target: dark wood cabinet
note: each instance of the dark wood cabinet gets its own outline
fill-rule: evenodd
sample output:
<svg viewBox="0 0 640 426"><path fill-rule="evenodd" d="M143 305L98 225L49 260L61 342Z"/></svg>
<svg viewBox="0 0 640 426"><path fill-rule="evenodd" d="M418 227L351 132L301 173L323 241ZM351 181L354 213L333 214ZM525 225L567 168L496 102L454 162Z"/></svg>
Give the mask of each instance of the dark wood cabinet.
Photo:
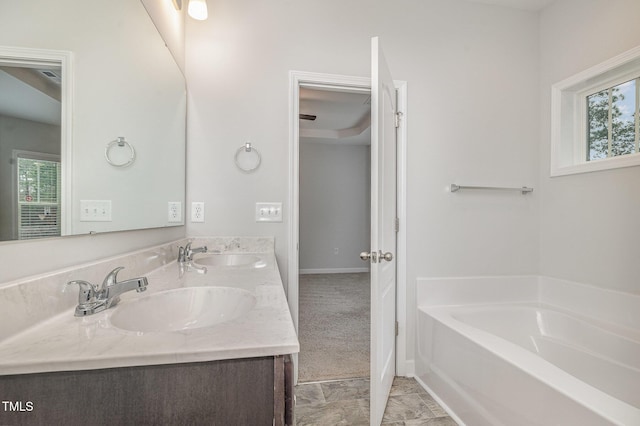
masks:
<svg viewBox="0 0 640 426"><path fill-rule="evenodd" d="M191 363L144 366L93 370L0 376L0 425L171 425L221 425L281 426L292 425L294 417L292 369L290 355Z"/></svg>

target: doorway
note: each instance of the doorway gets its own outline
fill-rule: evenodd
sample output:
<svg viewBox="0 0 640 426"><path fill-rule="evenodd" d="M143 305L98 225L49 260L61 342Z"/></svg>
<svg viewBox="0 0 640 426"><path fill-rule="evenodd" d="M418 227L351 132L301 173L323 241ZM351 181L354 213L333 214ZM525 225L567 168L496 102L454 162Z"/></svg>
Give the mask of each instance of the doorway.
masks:
<svg viewBox="0 0 640 426"><path fill-rule="evenodd" d="M373 290L371 296L371 395L372 425L381 418L388 392L388 372L394 372L398 375L411 375L413 371L413 360L407 358L407 337L412 330L407 331L406 262L406 203L407 115L407 83L402 81L391 81L384 89L386 94L396 97L397 110L392 114L396 119L396 176L397 188L395 229L396 233L396 252L393 261L397 285L394 291L396 295L394 306L386 304L383 317L379 301L379 272L372 268L371 279L371 290L376 289L375 310ZM372 107L380 104L380 89L378 72L380 61L372 61L372 75L376 84L372 91L371 79L367 78L294 71L289 72L289 115L290 123L289 146L289 204L288 208L289 222L288 242L287 297L296 331L299 325L299 224L300 220L299 203L300 196L299 175L300 132L299 123L299 94L301 88L316 88L372 92ZM374 215L372 196L371 224L373 229L373 218L379 220L378 206L380 183L379 159L390 158L376 150L375 156L372 148L371 178L373 195L374 167L376 180L376 210ZM380 111L376 107L376 113L371 112L372 122L377 124L372 127L372 146L383 147L380 143ZM386 357L384 365L379 355L383 352L378 344L381 333L386 335L388 344L385 349L393 351L394 356ZM360 253L361 257L375 263L378 258L378 249L386 245L376 242L375 247L371 247L371 252ZM380 46L375 37L372 42L372 57L381 57L376 53ZM298 355L294 359L294 379L298 381ZM391 259L390 254L379 251L386 265ZM382 367L387 372L383 375L378 375ZM394 126L385 120L388 130ZM380 325L379 320L384 320L384 326ZM390 82L388 71L386 81ZM391 225L385 220L385 226ZM384 384L379 382L384 378ZM392 338L394 328L396 332Z"/></svg>
<svg viewBox="0 0 640 426"><path fill-rule="evenodd" d="M371 97L369 91L338 87L311 88L301 86L299 96L299 189L299 313L298 333L301 349L298 361L300 382L310 382L370 377L370 266L359 258L359 253L370 245L370 221Z"/></svg>
<svg viewBox="0 0 640 426"><path fill-rule="evenodd" d="M289 148L289 192L288 212L290 225L288 235L288 264L287 273L288 279L287 296L296 331L299 325L299 249L300 197L299 176L300 170L299 113L299 93L302 88L319 89L348 89L353 92L362 92L369 93L371 89L371 79L359 77L296 71L290 71L290 96L289 109L290 125ZM407 357L407 339L406 268L406 196L407 122L408 118L407 101L407 83L402 81L395 81L399 108L402 113L402 119L398 128L397 163L397 213L399 220L397 239L397 296L396 317L398 324L396 363L396 374L401 375L413 374L413 360ZM294 356L294 376L297 384L298 378L298 356ZM361 263L364 268L366 263Z"/></svg>
<svg viewBox="0 0 640 426"><path fill-rule="evenodd" d="M71 120L72 82L71 52L11 47L0 47L0 138L3 142L0 147L0 157L8 159L0 165L0 203L7 208L0 209L0 241L49 237L64 235L69 228L71 205L71 187L64 183L70 180L71 160Z"/></svg>

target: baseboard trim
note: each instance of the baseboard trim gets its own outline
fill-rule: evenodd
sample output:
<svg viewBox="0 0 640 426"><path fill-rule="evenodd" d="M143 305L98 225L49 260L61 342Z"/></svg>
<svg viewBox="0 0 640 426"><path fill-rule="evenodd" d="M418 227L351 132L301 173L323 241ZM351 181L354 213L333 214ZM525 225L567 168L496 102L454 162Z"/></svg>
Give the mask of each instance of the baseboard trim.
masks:
<svg viewBox="0 0 640 426"><path fill-rule="evenodd" d="M411 359L412 360L404 360L404 362L400 361L397 364L397 375L402 376L410 377L414 377L415 375L415 361Z"/></svg>
<svg viewBox="0 0 640 426"><path fill-rule="evenodd" d="M299 275L312 274L326 274L349 273L360 273L369 272L369 268L329 268L307 269L299 269Z"/></svg>

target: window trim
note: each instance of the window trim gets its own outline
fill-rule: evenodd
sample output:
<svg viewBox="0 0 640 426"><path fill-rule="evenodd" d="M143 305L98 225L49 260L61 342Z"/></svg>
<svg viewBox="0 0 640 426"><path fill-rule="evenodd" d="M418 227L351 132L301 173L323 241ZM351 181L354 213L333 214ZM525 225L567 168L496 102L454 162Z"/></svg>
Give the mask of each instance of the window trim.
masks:
<svg viewBox="0 0 640 426"><path fill-rule="evenodd" d="M613 58L557 83L552 86L551 101L551 149L550 176L552 177L635 166L640 165L640 153L636 153L590 161L586 160L587 137L586 132L586 96L616 85L640 77L640 45ZM636 97L640 91L636 84ZM638 120L636 120L636 129L638 129Z"/></svg>

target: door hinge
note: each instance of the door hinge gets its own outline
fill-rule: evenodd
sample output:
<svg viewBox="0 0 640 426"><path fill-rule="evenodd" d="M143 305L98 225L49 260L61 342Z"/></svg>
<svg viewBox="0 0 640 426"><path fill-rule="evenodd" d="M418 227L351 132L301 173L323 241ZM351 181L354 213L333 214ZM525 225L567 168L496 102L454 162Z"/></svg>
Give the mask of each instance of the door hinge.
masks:
<svg viewBox="0 0 640 426"><path fill-rule="evenodd" d="M396 217L395 220L395 232L398 233L399 231L400 224L399 220L400 219Z"/></svg>
<svg viewBox="0 0 640 426"><path fill-rule="evenodd" d="M398 128L399 128L400 124L400 120L403 112L397 111L395 113L395 127Z"/></svg>
<svg viewBox="0 0 640 426"><path fill-rule="evenodd" d="M395 323L395 336L398 336L399 334L399 324L397 320Z"/></svg>

